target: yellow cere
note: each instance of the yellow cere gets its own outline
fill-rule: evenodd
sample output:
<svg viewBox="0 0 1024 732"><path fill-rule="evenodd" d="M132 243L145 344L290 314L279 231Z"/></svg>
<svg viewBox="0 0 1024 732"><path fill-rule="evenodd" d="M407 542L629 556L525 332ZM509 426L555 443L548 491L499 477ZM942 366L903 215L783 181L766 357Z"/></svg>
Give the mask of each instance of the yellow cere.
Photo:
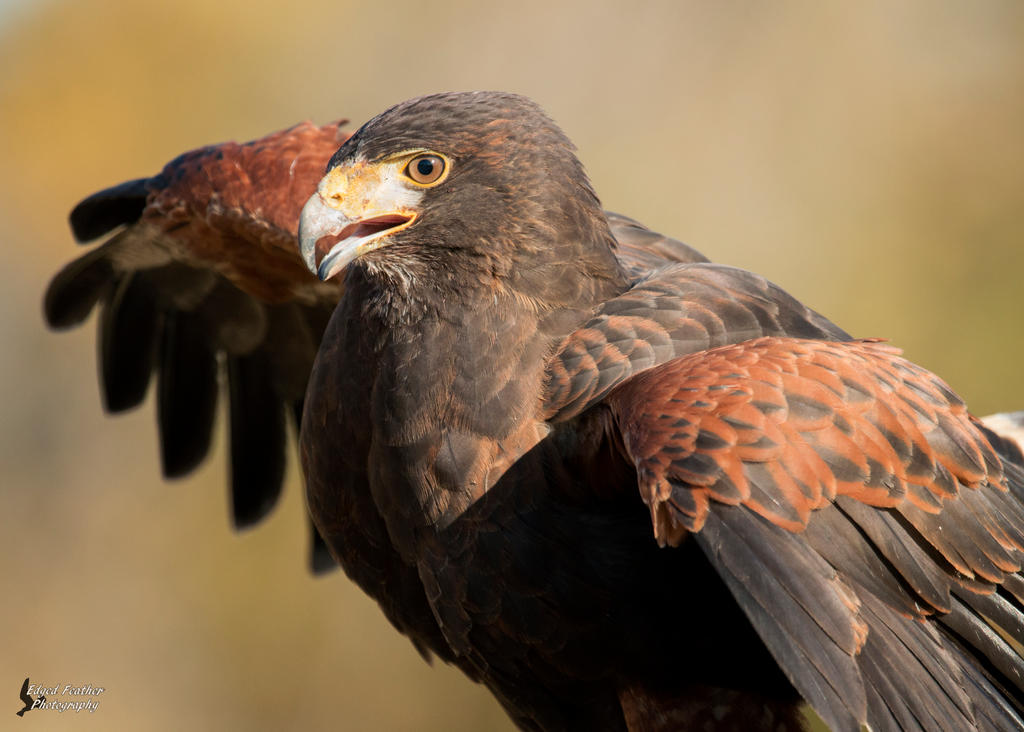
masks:
<svg viewBox="0 0 1024 732"><path fill-rule="evenodd" d="M318 190L325 204L352 220L356 221L389 214L412 216L416 214L424 189L438 184L446 178L451 166L446 157L432 151L422 150L407 150L378 162L357 160L349 164L335 167L320 182ZM444 169L438 179L428 184L417 183L405 173L409 161L425 154L436 156L444 162Z"/></svg>

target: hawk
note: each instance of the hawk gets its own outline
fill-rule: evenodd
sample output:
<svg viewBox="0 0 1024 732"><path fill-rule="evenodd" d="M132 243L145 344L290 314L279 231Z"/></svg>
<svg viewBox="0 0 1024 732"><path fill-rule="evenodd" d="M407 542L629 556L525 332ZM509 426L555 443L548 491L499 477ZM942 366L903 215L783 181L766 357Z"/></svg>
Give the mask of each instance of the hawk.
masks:
<svg viewBox="0 0 1024 732"><path fill-rule="evenodd" d="M523 729L795 729L804 700L835 730L1024 728L1024 586L1024 454L976 420L946 384L880 341L857 339L756 274L710 262L693 250L602 209L569 140L535 103L512 93L477 92L431 95L396 105L346 137L336 127L303 125L246 145L208 148L179 158L154 178L128 182L84 200L71 216L80 240L126 227L57 275L46 297L46 315L55 327L76 324L101 301L100 347L105 401L112 412L139 403L154 370L165 474L187 473L207 452L219 368L228 381L234 517L242 525L264 516L279 491L286 414L301 420L300 449L320 568L333 557L424 654L436 654L486 685Z"/></svg>

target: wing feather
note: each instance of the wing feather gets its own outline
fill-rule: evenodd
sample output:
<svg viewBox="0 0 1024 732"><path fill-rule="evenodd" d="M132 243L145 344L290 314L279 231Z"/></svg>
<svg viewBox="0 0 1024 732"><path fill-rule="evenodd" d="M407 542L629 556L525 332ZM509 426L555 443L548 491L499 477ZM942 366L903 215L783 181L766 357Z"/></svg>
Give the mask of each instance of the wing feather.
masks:
<svg viewBox="0 0 1024 732"><path fill-rule="evenodd" d="M272 368L267 354L263 350L251 354L227 357L227 362L231 471L232 514L236 527L245 527L259 522L274 507L280 494L285 468L286 427L284 406L272 386Z"/></svg>
<svg viewBox="0 0 1024 732"><path fill-rule="evenodd" d="M954 393L934 376L902 359L896 349L871 341L834 342L767 337L687 355L647 370L621 384L606 397L623 451L636 467L641 497L649 506L656 539L676 546L692 535L705 552L793 684L833 728L920 729L1019 727L1024 706L1024 608L1019 597L1024 550L1024 481L1013 450L991 442Z"/></svg>
<svg viewBox="0 0 1024 732"><path fill-rule="evenodd" d="M545 419L558 422L573 418L603 399L613 388L633 375L674 358L728 344L766 336L780 336L848 340L849 335L760 276L721 264L669 264L656 270L624 294L599 306L593 318L567 337L558 348L549 365L545 387Z"/></svg>
<svg viewBox="0 0 1024 732"><path fill-rule="evenodd" d="M195 315L178 311L165 317L161 347L162 360L159 367L157 409L163 472L166 477L173 478L180 477L192 471L206 456L210 446L217 396L217 367L216 356L202 337L202 328Z"/></svg>
<svg viewBox="0 0 1024 732"><path fill-rule="evenodd" d="M144 279L135 275L123 278L104 303L100 319L98 336L102 394L105 408L113 414L138 406L144 399L155 366L159 316Z"/></svg>

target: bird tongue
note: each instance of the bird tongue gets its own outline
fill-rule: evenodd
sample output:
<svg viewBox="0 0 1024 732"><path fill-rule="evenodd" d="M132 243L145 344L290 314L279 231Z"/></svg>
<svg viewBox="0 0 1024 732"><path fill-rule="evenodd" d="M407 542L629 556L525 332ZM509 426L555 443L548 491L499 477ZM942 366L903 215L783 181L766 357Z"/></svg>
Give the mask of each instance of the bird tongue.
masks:
<svg viewBox="0 0 1024 732"><path fill-rule="evenodd" d="M406 222L409 218L395 214L388 214L354 222L348 225L338 233L322 237L318 239L315 246L316 252L316 262L318 266L336 244L350 238L364 238Z"/></svg>

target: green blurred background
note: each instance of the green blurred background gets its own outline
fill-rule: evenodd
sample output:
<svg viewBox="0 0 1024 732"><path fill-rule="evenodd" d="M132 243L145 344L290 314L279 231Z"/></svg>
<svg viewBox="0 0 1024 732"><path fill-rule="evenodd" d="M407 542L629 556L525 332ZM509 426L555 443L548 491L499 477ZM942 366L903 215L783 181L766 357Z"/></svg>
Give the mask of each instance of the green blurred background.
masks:
<svg viewBox="0 0 1024 732"><path fill-rule="evenodd" d="M307 118L322 122L345 115L357 124L401 99L444 89L500 88L535 97L575 140L605 204L692 243L713 258L763 273L858 335L887 337L960 390L977 413L1024 408L1024 287L1024 4L1017 2L816 3L580 2L271 2L0 2L0 457L4 509L0 513L0 728L140 730L216 729L483 730L509 726L487 694L448 668L429 668L341 573L315 580L306 574L300 481L293 459L284 502L261 528L237 535L229 531L222 427L214 458L194 476L170 485L159 478L152 405L113 420L101 414L94 363L94 324L69 334L47 333L39 303L49 275L78 252L65 225L68 209L86 194L122 180L152 174L178 153L210 142L252 138ZM26 675L36 682L106 686L97 713L32 713L18 720L17 692Z"/></svg>

